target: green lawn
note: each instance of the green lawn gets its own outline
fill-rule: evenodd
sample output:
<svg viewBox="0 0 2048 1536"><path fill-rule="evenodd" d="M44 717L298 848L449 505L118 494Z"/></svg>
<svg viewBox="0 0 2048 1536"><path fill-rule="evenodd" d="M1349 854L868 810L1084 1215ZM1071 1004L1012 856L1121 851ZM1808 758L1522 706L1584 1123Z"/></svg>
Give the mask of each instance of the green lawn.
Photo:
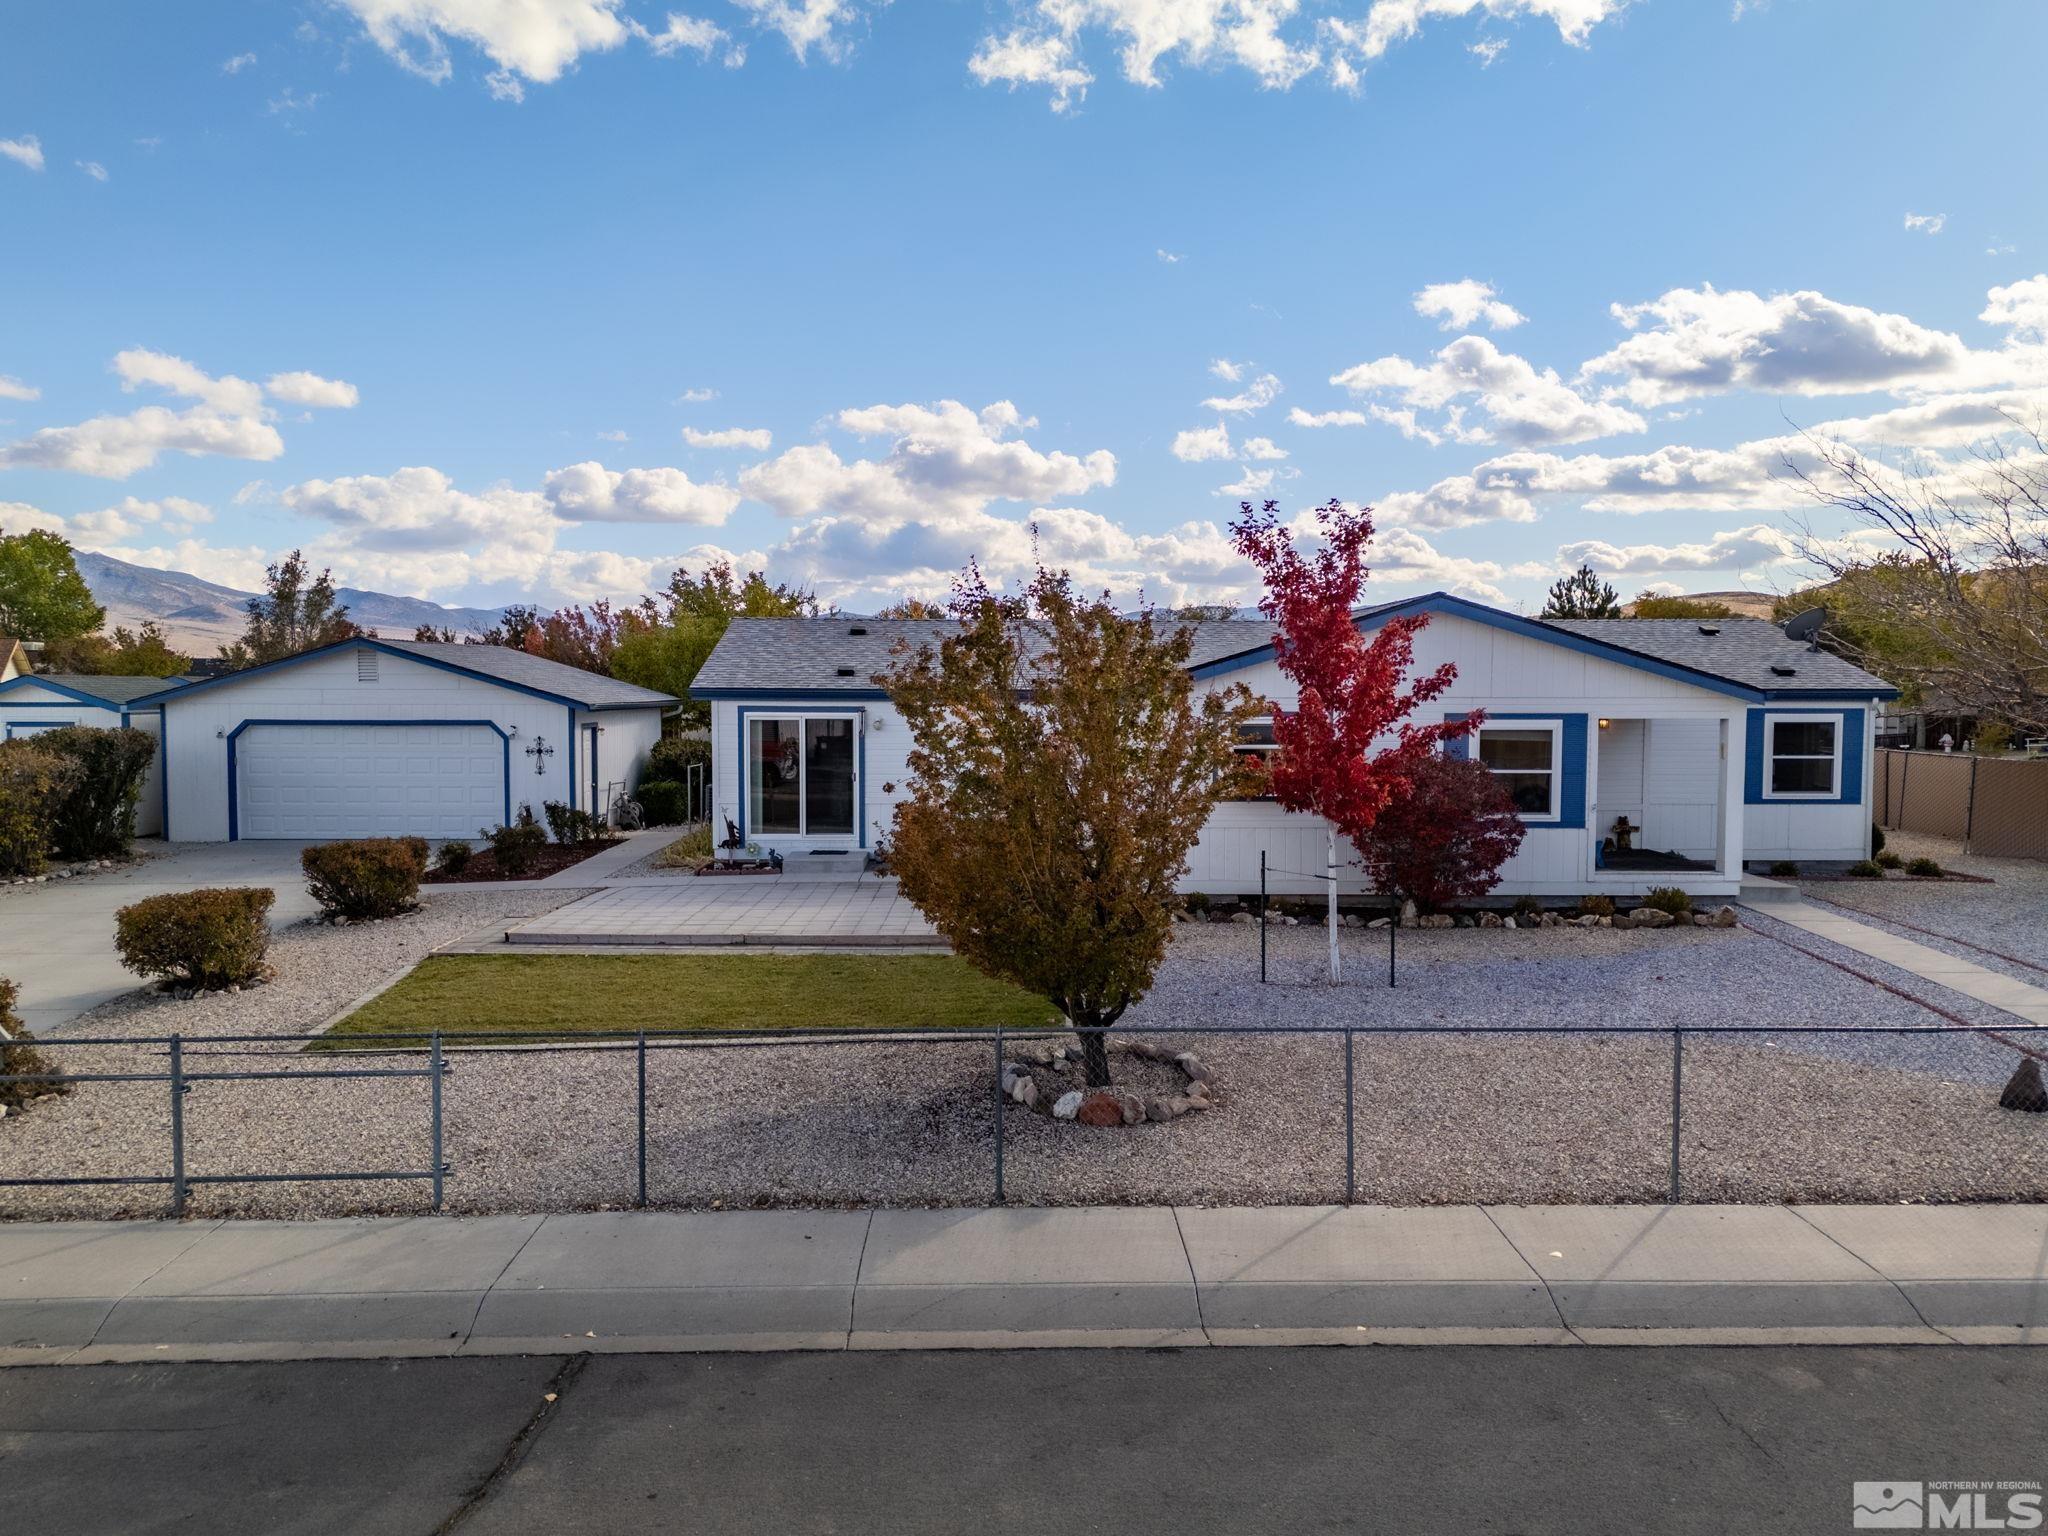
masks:
<svg viewBox="0 0 2048 1536"><path fill-rule="evenodd" d="M735 1029L1038 1027L1054 1021L1050 1004L983 975L954 956L706 954L605 956L607 955L436 955L331 1029L327 1040L339 1043L352 1034L430 1032L504 1040L565 1039L600 1032Z"/></svg>

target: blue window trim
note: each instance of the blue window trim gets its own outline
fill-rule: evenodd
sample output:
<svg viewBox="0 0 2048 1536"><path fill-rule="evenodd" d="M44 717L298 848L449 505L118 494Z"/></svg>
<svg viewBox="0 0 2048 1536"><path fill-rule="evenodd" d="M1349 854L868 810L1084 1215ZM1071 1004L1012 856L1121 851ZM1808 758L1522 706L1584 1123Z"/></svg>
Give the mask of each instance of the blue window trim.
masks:
<svg viewBox="0 0 2048 1536"><path fill-rule="evenodd" d="M228 841L239 841L237 746L239 736L248 728L266 726L326 727L442 726L486 727L497 733L501 740L501 781L503 796L502 825L511 825L510 764L510 733L493 721L486 719L331 719L250 718L243 720L227 733L226 765L228 798Z"/></svg>
<svg viewBox="0 0 2048 1536"><path fill-rule="evenodd" d="M587 764L592 814L603 816L608 808L599 805L601 790L599 780L599 747L601 726L593 722L581 727L586 734Z"/></svg>
<svg viewBox="0 0 2048 1536"><path fill-rule="evenodd" d="M737 710L736 745L736 767L738 818L737 824L742 848L747 842L747 816L749 791L746 726L748 715L790 718L791 712L783 708L750 709L742 707ZM855 716L857 739L857 789L855 809L855 830L858 848L867 849L865 804L868 785L865 768L865 744L867 732L867 711L860 707L834 709L822 708L812 712L820 714L834 713ZM797 837L807 841L836 835L805 833L772 834L778 837Z"/></svg>
<svg viewBox="0 0 2048 1536"><path fill-rule="evenodd" d="M1809 705L1748 710L1745 750L1745 804L1784 807L1808 805L1862 805L1867 711L1861 708L1829 705L1816 701ZM1765 755L1768 735L1767 722L1771 716L1838 713L1841 717L1840 781L1835 796L1767 795L1765 785Z"/></svg>
<svg viewBox="0 0 2048 1536"><path fill-rule="evenodd" d="M567 696L458 665L444 659L419 655L366 637L352 637L274 661L146 695L130 702L136 705L161 703L244 681L260 674L297 665L348 649L367 648L403 660L573 708L610 709L659 708L673 701L667 695L644 700L589 706Z"/></svg>
<svg viewBox="0 0 2048 1536"><path fill-rule="evenodd" d="M161 835L167 843L171 841L169 805L168 711L158 710L159 723L157 748L160 765L160 803Z"/></svg>
<svg viewBox="0 0 2048 1536"><path fill-rule="evenodd" d="M566 736L568 793L565 801L571 808L575 807L577 796L577 776L576 772L578 732L577 725L577 709L573 704L567 707L567 729Z"/></svg>
<svg viewBox="0 0 2048 1536"><path fill-rule="evenodd" d="M14 739L18 736L38 731L64 728L81 722L66 720L53 720L49 721L10 721L6 723L5 739Z"/></svg>
<svg viewBox="0 0 2048 1536"><path fill-rule="evenodd" d="M1583 830L1586 825L1586 788L1590 717L1584 713L1560 712L1507 712L1484 709L1484 723L1524 720L1561 722L1560 739L1561 762L1557 764L1559 816L1553 820L1523 821L1530 833L1559 830ZM1459 758L1471 757L1471 738L1469 734L1445 742L1446 755ZM1444 719L1451 724L1467 720L1472 712L1447 712Z"/></svg>

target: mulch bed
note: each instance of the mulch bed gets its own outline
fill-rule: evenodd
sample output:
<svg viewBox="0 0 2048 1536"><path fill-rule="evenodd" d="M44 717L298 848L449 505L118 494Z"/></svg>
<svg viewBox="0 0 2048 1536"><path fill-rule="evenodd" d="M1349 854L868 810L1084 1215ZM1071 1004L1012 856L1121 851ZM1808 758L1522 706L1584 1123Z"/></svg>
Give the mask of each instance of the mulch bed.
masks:
<svg viewBox="0 0 2048 1536"><path fill-rule="evenodd" d="M620 839L607 839L602 841L577 845L547 844L538 850L534 869L515 875L501 871L493 854L487 847L475 850L459 876L432 869L423 877L422 884L449 885L504 881L530 881L539 880L574 866L616 844Z"/></svg>

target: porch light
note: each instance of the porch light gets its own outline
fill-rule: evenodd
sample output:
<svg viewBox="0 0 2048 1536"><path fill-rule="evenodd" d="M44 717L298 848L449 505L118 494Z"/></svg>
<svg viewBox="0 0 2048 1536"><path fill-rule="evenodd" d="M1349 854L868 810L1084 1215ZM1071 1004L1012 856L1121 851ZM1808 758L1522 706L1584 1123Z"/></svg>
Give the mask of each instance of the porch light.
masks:
<svg viewBox="0 0 2048 1536"><path fill-rule="evenodd" d="M1609 718L1602 717L1598 721L1598 725L1599 729L1604 730L1608 729L1612 723Z"/></svg>

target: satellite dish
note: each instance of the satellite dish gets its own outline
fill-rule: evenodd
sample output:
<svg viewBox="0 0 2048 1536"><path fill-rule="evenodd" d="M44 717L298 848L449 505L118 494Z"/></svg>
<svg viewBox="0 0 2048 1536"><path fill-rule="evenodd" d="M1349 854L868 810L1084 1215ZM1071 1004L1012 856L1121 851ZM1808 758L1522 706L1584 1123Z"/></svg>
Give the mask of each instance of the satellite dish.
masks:
<svg viewBox="0 0 2048 1536"><path fill-rule="evenodd" d="M1811 643L1815 642L1827 618L1825 607L1816 607L1801 612L1784 623L1782 632L1793 641Z"/></svg>

